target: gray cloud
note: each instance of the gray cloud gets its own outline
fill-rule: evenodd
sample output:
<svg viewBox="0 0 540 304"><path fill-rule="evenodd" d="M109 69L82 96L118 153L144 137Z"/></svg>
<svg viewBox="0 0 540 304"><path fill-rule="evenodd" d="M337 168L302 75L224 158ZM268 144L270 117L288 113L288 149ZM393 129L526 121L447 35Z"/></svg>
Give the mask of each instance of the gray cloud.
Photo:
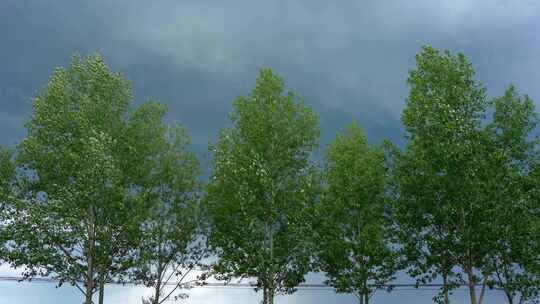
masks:
<svg viewBox="0 0 540 304"><path fill-rule="evenodd" d="M0 3L0 30L3 46L0 50L2 65L0 72L0 144L12 144L24 135L23 121L31 114L30 100L45 84L54 67L67 64L72 53L102 53L113 68L123 72L133 81L137 103L152 97L167 103L170 109L169 120L182 122L191 132L197 151L205 151L207 143L214 139L219 129L227 124L227 114L235 97L247 94L254 83L259 67L271 67L285 78L288 87L304 96L307 103L320 113L323 133L323 146L351 120L356 119L366 130L371 141L380 142L384 137L403 144L399 117L407 96L406 76L414 64L414 56L424 43L465 53L477 68L478 76L487 86L491 95L499 95L510 82L540 101L540 89L535 85L540 78L540 62L537 56L540 46L535 31L540 25L536 18L540 5L537 1L470 1L466 0L386 2L376 1L345 1L341 2L317 1L230 1L217 3L209 1L100 1L88 2L60 1L52 2L7 0Z"/></svg>

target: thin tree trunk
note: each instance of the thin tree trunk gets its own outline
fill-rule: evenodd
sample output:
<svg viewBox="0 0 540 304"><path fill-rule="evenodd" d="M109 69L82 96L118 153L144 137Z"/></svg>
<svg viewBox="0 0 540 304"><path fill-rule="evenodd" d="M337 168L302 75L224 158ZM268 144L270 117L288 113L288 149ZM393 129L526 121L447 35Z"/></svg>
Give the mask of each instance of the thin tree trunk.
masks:
<svg viewBox="0 0 540 304"><path fill-rule="evenodd" d="M263 299L262 304L266 304L268 303L267 294L267 288L265 285L263 288Z"/></svg>
<svg viewBox="0 0 540 304"><path fill-rule="evenodd" d="M272 262L273 258L273 250L272 241L270 243L271 252L270 257L270 261L271 261L267 283L266 294L266 303L264 304L273 304L274 302L274 281L273 266ZM272 240L272 236L271 239Z"/></svg>
<svg viewBox="0 0 540 304"><path fill-rule="evenodd" d="M369 304L369 290L367 285L367 281L368 280L364 281L363 286L364 284L364 293L365 299L364 304Z"/></svg>
<svg viewBox="0 0 540 304"><path fill-rule="evenodd" d="M357 292L358 292L357 296L360 304L365 304L366 302L366 292L365 283L363 280L359 280L356 284L357 288Z"/></svg>
<svg viewBox="0 0 540 304"><path fill-rule="evenodd" d="M508 302L508 304L513 304L514 300L512 294L509 292L505 291L505 294L507 298Z"/></svg>
<svg viewBox="0 0 540 304"><path fill-rule="evenodd" d="M158 263L157 280L155 287L155 292L153 304L159 304L160 302L161 285L162 283L161 279L162 275L162 268L161 261Z"/></svg>
<svg viewBox="0 0 540 304"><path fill-rule="evenodd" d="M272 203L270 206L270 212L268 220L266 224L268 243L269 241L269 265L267 283L267 303L264 304L274 304L274 290L275 292L274 283L274 244L272 224Z"/></svg>
<svg viewBox="0 0 540 304"><path fill-rule="evenodd" d="M157 284L155 288L155 293L153 301L153 304L159 304L160 302L160 286L161 282L158 282L158 286Z"/></svg>
<svg viewBox="0 0 540 304"><path fill-rule="evenodd" d="M95 267L94 263L95 245L95 226L93 212L92 208L90 206L90 223L87 227L88 237L88 243L86 255L87 259L86 287L85 304L92 304L92 297L94 289L93 283Z"/></svg>
<svg viewBox="0 0 540 304"><path fill-rule="evenodd" d="M269 289L268 292L268 304L273 304L274 302L274 292L273 288L271 289Z"/></svg>
<svg viewBox="0 0 540 304"><path fill-rule="evenodd" d="M99 304L103 304L104 302L104 292L105 280L105 276L104 274L100 274L99 285Z"/></svg>
<svg viewBox="0 0 540 304"><path fill-rule="evenodd" d="M92 304L92 298L94 286L93 285L93 260L92 256L88 256L88 267L86 277L86 285L85 300L85 304Z"/></svg>
<svg viewBox="0 0 540 304"><path fill-rule="evenodd" d="M477 304L476 291L476 286L473 273L472 274L472 270L470 267L467 270L468 280L470 299L470 303L473 304Z"/></svg>
<svg viewBox="0 0 540 304"><path fill-rule="evenodd" d="M482 287L479 299L478 304L482 304L484 299L485 292L487 283L487 277L485 277L482 284Z"/></svg>
<svg viewBox="0 0 540 304"><path fill-rule="evenodd" d="M162 232L160 228L159 234L159 238L158 259L157 280L155 287L154 304L158 304L160 303L160 299L162 280L162 275L164 270L163 267L162 254L163 250L162 243Z"/></svg>
<svg viewBox="0 0 540 304"><path fill-rule="evenodd" d="M450 304L449 295L448 281L447 274L443 274L443 288L444 300L444 304Z"/></svg>

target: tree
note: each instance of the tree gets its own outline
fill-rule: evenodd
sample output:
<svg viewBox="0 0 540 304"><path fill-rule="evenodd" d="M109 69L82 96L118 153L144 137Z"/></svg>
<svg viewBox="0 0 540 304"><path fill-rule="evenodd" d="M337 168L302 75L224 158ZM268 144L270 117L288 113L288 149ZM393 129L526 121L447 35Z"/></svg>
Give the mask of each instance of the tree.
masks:
<svg viewBox="0 0 540 304"><path fill-rule="evenodd" d="M130 127L128 108L131 97L130 85L120 74L112 72L99 56L84 58L74 57L69 68L55 70L46 88L34 101L34 113L27 125L28 135L19 146L16 157L18 169L19 198L10 210L10 223L5 234L10 241L6 247L8 259L12 266L25 266L27 271L23 274L28 278L38 275L49 275L59 280L60 285L66 282L75 286L84 294L86 304L92 303L92 295L99 290L99 302L103 303L104 283L122 274L130 267L133 236L136 231L140 205L135 192L140 178L134 175L132 159L144 159L145 145L130 141L134 126ZM134 133L145 133L145 129Z"/></svg>
<svg viewBox="0 0 540 304"><path fill-rule="evenodd" d="M143 187L144 199L147 203L147 211L140 228L141 233L133 275L135 279L154 289L154 294L144 303L161 304L168 300L177 289L190 287L186 280L188 275L201 266L202 259L207 256L201 240L200 217L198 195L201 186L197 178L199 171L199 164L195 155L187 150L189 143L189 139L184 128L178 127L168 129L159 151L151 160L151 166L147 180ZM164 288L173 281L177 282L171 291ZM197 283L204 279L204 273L197 277Z"/></svg>
<svg viewBox="0 0 540 304"><path fill-rule="evenodd" d="M535 229L540 208L535 192L538 188L536 172L539 162L537 147L539 139L531 134L536 128L538 124L538 117L535 111L534 103L528 96L520 97L512 85L506 91L503 97L497 98L493 101L493 120L486 128L486 133L490 140L491 179L490 188L491 198L495 203L489 216L492 226L488 264L492 277L491 285L503 289L509 303L514 303L515 298L520 303L536 298L540 291L540 274L538 270L540 259L538 243L540 239L539 231Z"/></svg>
<svg viewBox="0 0 540 304"><path fill-rule="evenodd" d="M14 180L15 176L15 166L12 160L12 152L4 148L0 147L0 214L2 214L6 205L7 201L9 200L10 194L12 190L12 184Z"/></svg>
<svg viewBox="0 0 540 304"><path fill-rule="evenodd" d="M395 213L399 233L410 262L410 274L422 281L431 281L440 273L443 279L442 301L449 303L448 294L453 285L462 282L461 273L455 271L457 267L462 269L469 287L471 303L475 304L482 301L487 280L487 275L482 273L488 249L485 241L489 231L489 219L486 215L492 203L486 196L484 179L489 175L489 167L487 163L485 138L482 129L482 123L488 103L484 89L474 78L474 69L463 54L454 55L447 51L441 52L427 45L416 57L416 69L410 72L408 80L411 89L408 102L402 116L409 142L405 153L396 156L396 178L398 185L398 196ZM484 285L481 295L477 297L476 286L479 282Z"/></svg>
<svg viewBox="0 0 540 304"><path fill-rule="evenodd" d="M118 212L116 205L103 203L110 202L106 197L118 195L116 181L119 173L116 166L112 163L108 148L110 148L110 139L103 133L97 133L86 138L87 144L80 150L85 157L78 158L78 171L70 173L71 185L53 183L54 191L45 192L35 181L22 199L15 204L11 216L12 222L8 230L11 241L9 247L9 260L14 267L27 266L25 276L29 278L38 275L46 276L51 275L60 281L60 285L67 282L75 286L85 295L87 303L92 303L92 296L99 288L99 273L103 267L99 262L99 258L105 256L108 252L104 235L106 212ZM84 282L84 287L79 286L79 281Z"/></svg>
<svg viewBox="0 0 540 304"><path fill-rule="evenodd" d="M310 268L310 256L308 240L310 210L315 200L318 186L316 171L310 159L311 152L317 147L319 133L317 116L292 93L283 96L284 82L270 70L263 68L251 94L247 97L239 97L234 104L234 112L230 115L234 127L222 131L213 152L213 173L207 189L206 204L210 224L209 245L216 250L218 260L214 268L218 278L229 280L234 277L253 277L257 279L256 290L263 289L263 303L273 303L275 293L293 293L297 285L304 281L304 275Z"/></svg>
<svg viewBox="0 0 540 304"><path fill-rule="evenodd" d="M406 259L407 270L408 274L417 280L417 284L422 283L428 283L438 278L442 278L443 287L438 295L434 298L435 302L449 304L451 290L458 285L459 276L455 269L456 262L451 250L455 243L452 232L446 226L451 220L443 199L443 195L449 195L440 189L440 177L433 170L425 158L424 151L410 142L405 153L401 153L394 147L390 147L390 152L393 156L393 162L394 166L392 176L395 183L394 192L397 198L393 209L392 216L396 223L394 227L396 237L401 246L401 252Z"/></svg>
<svg viewBox="0 0 540 304"><path fill-rule="evenodd" d="M326 158L325 180L328 189L319 208L315 242L317 249L317 263L328 277L327 283L339 292L351 292L359 298L360 303L367 303L377 289L384 289L387 283L394 279L394 275L397 269L398 256L389 242L387 220L385 216L387 211L385 156L383 150L378 147L370 147L361 129L354 123L329 146Z"/></svg>
<svg viewBox="0 0 540 304"><path fill-rule="evenodd" d="M5 239L4 230L9 220L10 219L5 216L10 212L6 211L10 204L9 202L13 196L11 195L12 189L12 184L14 180L15 174L15 167L12 161L12 153L8 150L0 147L0 263L2 262L4 257L3 246L7 240Z"/></svg>
<svg viewBox="0 0 540 304"><path fill-rule="evenodd" d="M4 205L3 204L7 198L10 192L11 188L11 184L14 178L15 172L15 167L12 161L12 152L1 147L0 148L0 204ZM0 207L0 211L4 208Z"/></svg>

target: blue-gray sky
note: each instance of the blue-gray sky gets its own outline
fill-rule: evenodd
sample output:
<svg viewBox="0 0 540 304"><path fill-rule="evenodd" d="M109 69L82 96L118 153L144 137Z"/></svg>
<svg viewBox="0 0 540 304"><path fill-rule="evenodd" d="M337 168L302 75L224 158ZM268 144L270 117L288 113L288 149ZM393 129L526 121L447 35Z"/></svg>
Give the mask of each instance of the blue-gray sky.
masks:
<svg viewBox="0 0 540 304"><path fill-rule="evenodd" d="M136 104L153 97L167 104L170 110L167 120L184 124L193 138L194 148L202 156L220 128L227 125L227 114L235 97L249 93L260 67L270 67L284 78L288 88L300 94L320 115L322 134L321 148L352 120L357 120L374 144L388 138L399 145L403 144L400 114L405 104L408 90L406 80L408 72L414 65L414 56L424 43L466 54L474 64L478 78L487 86L489 96L499 96L510 83L515 84L520 92L529 94L533 100L540 100L540 41L538 37L540 26L540 1L487 0L331 1L316 0L296 1L132 1L75 1L71 0L41 1L1 0L0 8L0 145L13 146L25 136L24 122L31 116L31 99L45 86L53 68L68 65L71 55L100 53L114 70L121 71L133 84ZM14 303L12 299L39 297L41 303L53 303L70 296L67 289L56 290L49 286L18 285L17 290L0 282L0 303ZM380 299L384 303L408 300L412 303L429 303L430 296L425 293L404 296L404 292ZM312 303L306 296L298 295L287 300L280 298L283 303ZM220 291L208 291L199 303L215 302ZM329 296L324 302L349 303L351 298ZM5 294L20 294L7 300ZM14 302L29 303L36 300L20 300Z"/></svg>

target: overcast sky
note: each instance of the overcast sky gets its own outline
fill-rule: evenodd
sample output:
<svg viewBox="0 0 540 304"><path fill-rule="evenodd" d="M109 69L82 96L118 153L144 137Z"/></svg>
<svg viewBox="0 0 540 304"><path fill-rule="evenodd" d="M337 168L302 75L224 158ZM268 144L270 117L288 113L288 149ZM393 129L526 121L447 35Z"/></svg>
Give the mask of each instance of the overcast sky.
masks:
<svg viewBox="0 0 540 304"><path fill-rule="evenodd" d="M122 72L133 84L136 105L149 98L158 99L169 106L168 122L182 122L192 136L195 150L204 158L208 143L214 140L220 128L226 126L232 102L237 96L248 94L261 67L270 67L284 78L288 88L302 95L320 116L322 134L321 149L352 120L357 120L374 144L387 138L400 145L404 143L400 117L408 92L406 81L408 71L414 67L414 56L424 44L466 54L476 68L478 79L486 85L490 96L499 96L510 83L515 84L520 92L540 101L540 18L540 1L466 0L431 1L345 1L310 0L302 1L172 1L36 1L0 0L0 145L12 147L25 136L24 122L31 116L31 100L44 87L55 66L66 66L74 53L87 54L100 53L114 70ZM78 302L78 294L70 288L54 289L52 285L0 283L0 303L39 303ZM250 291L201 290L193 298L193 303L234 303L254 296ZM355 299L345 296L304 294L279 299L277 303L348 303ZM431 293L414 293L402 291L389 296L374 298L382 303L430 303ZM115 287L109 294L112 303L127 303L129 293L138 302L141 290ZM0 274L11 272L4 267Z"/></svg>

